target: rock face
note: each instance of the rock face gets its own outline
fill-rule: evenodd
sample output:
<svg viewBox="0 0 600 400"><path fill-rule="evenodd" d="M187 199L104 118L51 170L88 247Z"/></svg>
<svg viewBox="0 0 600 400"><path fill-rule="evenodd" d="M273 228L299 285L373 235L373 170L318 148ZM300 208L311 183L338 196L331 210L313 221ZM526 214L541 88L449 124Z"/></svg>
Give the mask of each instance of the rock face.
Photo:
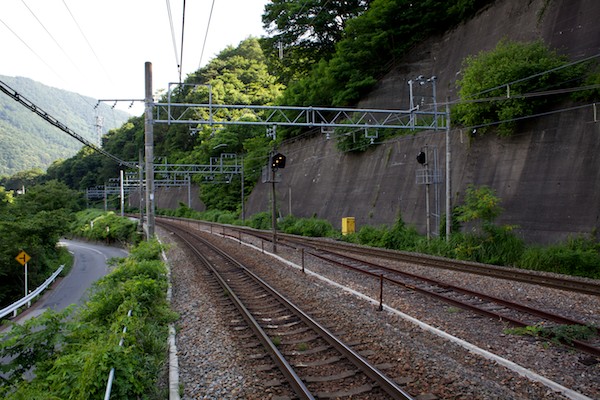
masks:
<svg viewBox="0 0 600 400"><path fill-rule="evenodd" d="M458 205L468 184L491 186L502 200L504 212L497 222L519 226L518 232L529 242L552 243L577 234L598 234L600 215L600 110L589 105L523 121L512 138L506 139L490 135L469 139L468 133L457 129L450 130L450 203ZM393 224L399 215L424 234L426 230L426 185L417 184L416 173L422 166L416 162L416 155L426 148L429 158L429 168L433 168L435 159L442 178L440 184L428 186L431 214L444 213L446 201L446 159L445 130L440 130L397 137L376 146L362 154L343 154L336 150L334 141L320 134L282 146L279 151L287 156L287 163L277 187L277 202L280 215L292 214L299 217L315 216L327 219L340 228L342 217L355 217L357 229L364 225ZM500 39L524 41L541 40L573 61L600 54L600 3L596 0L498 0L472 20L441 37L432 38L418 46L392 69L359 105L366 108L409 109L408 81L419 75L437 76L437 99L457 100L455 83L465 57L494 48ZM270 184L259 183L247 202L247 215L269 210ZM431 104L431 88L415 88L416 100ZM437 219L432 215L431 232L438 232ZM562 104L559 109L571 108L573 104Z"/></svg>

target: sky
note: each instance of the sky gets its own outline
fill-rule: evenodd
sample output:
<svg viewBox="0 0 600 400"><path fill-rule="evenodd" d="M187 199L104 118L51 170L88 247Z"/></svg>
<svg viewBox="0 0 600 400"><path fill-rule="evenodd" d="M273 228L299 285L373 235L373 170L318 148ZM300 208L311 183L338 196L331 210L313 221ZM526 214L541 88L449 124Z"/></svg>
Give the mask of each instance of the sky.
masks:
<svg viewBox="0 0 600 400"><path fill-rule="evenodd" d="M235 46L250 36L259 37L265 35L261 19L266 0L0 0L0 75L26 77L50 86L71 91L97 99L143 99L145 87L145 62L152 62L153 92L167 88L169 83L179 81L178 63L182 60L182 79L208 62L229 45ZM144 112L142 102L130 109L130 102L118 103L117 107L138 116ZM182 26L185 27L183 38L183 53L181 52ZM174 45L170 19L173 27L175 40ZM184 24L183 6L184 2L186 7Z"/></svg>

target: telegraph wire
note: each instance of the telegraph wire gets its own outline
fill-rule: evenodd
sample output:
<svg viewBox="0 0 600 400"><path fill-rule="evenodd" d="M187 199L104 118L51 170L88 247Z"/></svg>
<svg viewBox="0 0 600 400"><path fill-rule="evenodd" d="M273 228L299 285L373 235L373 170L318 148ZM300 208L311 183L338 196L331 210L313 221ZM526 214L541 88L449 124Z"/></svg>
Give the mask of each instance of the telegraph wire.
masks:
<svg viewBox="0 0 600 400"><path fill-rule="evenodd" d="M199 69L201 68L202 64L203 57L206 46L207 39L211 22L214 7L215 1L216 0L212 0L211 8L210 10L208 22L204 40L200 57L198 68Z"/></svg>
<svg viewBox="0 0 600 400"><path fill-rule="evenodd" d="M183 58L184 48L184 40L185 24L186 2L187 1L183 0L182 24L181 41L180 64L179 73L179 83L183 82L182 81Z"/></svg>
<svg viewBox="0 0 600 400"><path fill-rule="evenodd" d="M42 62L44 64L60 79L64 82L64 78L49 65L32 47L30 47L28 43L24 40L7 24L0 18L0 22L16 37Z"/></svg>
<svg viewBox="0 0 600 400"><path fill-rule="evenodd" d="M81 71L78 67L66 52L56 39L37 16L34 12L27 4L25 0L21 0L23 4L37 21L39 24L45 31L48 35L54 42L56 45L62 52L65 56L77 70L77 71L81 73Z"/></svg>
<svg viewBox="0 0 600 400"><path fill-rule="evenodd" d="M179 58L176 41L174 28L172 15L170 3L170 0L166 0L166 3L171 33L173 47L174 51L175 59L179 76L181 77L181 69L181 65L179 62Z"/></svg>
<svg viewBox="0 0 600 400"><path fill-rule="evenodd" d="M95 57L99 65L105 74L111 84L115 84L114 83L103 64L95 51L87 37L78 22L66 3L66 0L62 0L63 3L68 12L88 46L91 51Z"/></svg>
<svg viewBox="0 0 600 400"><path fill-rule="evenodd" d="M0 80L0 90L17 102L21 104L33 112L52 125L58 128L88 147L114 160L120 165L124 165L133 168L137 168L137 165L131 162L125 161L95 145L70 129L64 124L59 121L14 90L7 84Z"/></svg>

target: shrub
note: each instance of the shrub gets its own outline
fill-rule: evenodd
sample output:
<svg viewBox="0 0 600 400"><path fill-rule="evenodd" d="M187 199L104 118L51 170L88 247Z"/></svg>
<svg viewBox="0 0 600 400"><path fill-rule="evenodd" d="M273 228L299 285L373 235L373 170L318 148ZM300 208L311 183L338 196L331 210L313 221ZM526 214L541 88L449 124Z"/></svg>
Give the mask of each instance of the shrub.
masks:
<svg viewBox="0 0 600 400"><path fill-rule="evenodd" d="M591 238L578 237L569 239L566 243L554 245L544 248L537 246L531 247L525 250L518 263L521 268L546 271L592 278L600 278L600 244Z"/></svg>
<svg viewBox="0 0 600 400"><path fill-rule="evenodd" d="M364 245L376 247L383 247L382 238L388 230L388 228L384 226L378 228L369 226L362 226L356 235L359 243Z"/></svg>
<svg viewBox="0 0 600 400"><path fill-rule="evenodd" d="M572 85L572 80L582 78L585 66L580 65L554 70L568 63L568 59L549 49L540 41L529 43L523 43L500 41L494 50L482 52L475 56L468 57L464 62L462 79L457 81L460 97L463 102L453 108L453 120L467 127L479 126L478 132L483 133L489 125L499 124L498 135L507 136L512 134L516 126L515 119L538 112L552 100L560 99L547 96L531 98L519 98L520 94L553 89L558 89ZM479 99L487 99L497 97L502 100L493 100L475 101ZM506 84L513 82L510 86L510 96Z"/></svg>
<svg viewBox="0 0 600 400"><path fill-rule="evenodd" d="M137 243L141 239L137 232L138 223L128 218L118 216L113 212L106 212L99 210L90 209L76 213L76 220L71 226L71 231L74 235L91 240L102 241L110 243Z"/></svg>
<svg viewBox="0 0 600 400"><path fill-rule="evenodd" d="M415 248L416 243L419 241L419 235L414 227L407 227L400 217L392 228L384 233L381 242L384 247L389 249L404 250L410 251Z"/></svg>
<svg viewBox="0 0 600 400"><path fill-rule="evenodd" d="M523 253L525 246L522 240L516 236L510 226L499 227L492 225L486 225L484 232L480 233L457 233L452 236L452 243L454 248L453 257L458 259L498 265L513 265L517 264Z"/></svg>
<svg viewBox="0 0 600 400"><path fill-rule="evenodd" d="M299 219L292 216L287 216L280 222L279 226L282 231L286 233L312 237L329 237L333 236L337 233L331 224L325 220L314 218L301 218Z"/></svg>
<svg viewBox="0 0 600 400"><path fill-rule="evenodd" d="M165 398L157 386L157 379L163 366L166 349L167 324L175 320L176 315L169 310L165 295L167 286L166 267L155 258L160 251L160 246L155 240L133 250L135 257L113 261L116 265L114 271L96 283L90 298L78 315L73 316L67 311L60 313L49 311L41 317L27 321L22 328L15 324L0 341L0 358L11 354L22 354L28 360L18 360L4 368L10 378L0 388L0 394L4 394L7 399L77 399L100 398L105 390L110 369L114 366L116 378L113 384L111 399L126 399L139 398L152 399ZM29 382L22 382L22 366L35 367L35 377ZM124 337L123 346L119 346L120 337ZM127 327L127 334L122 334L123 326ZM130 317L127 310L132 310Z"/></svg>
<svg viewBox="0 0 600 400"><path fill-rule="evenodd" d="M250 218L246 220L246 225L251 227L255 229L260 229L264 230L271 229L272 223L271 213L267 212L262 212L252 215Z"/></svg>

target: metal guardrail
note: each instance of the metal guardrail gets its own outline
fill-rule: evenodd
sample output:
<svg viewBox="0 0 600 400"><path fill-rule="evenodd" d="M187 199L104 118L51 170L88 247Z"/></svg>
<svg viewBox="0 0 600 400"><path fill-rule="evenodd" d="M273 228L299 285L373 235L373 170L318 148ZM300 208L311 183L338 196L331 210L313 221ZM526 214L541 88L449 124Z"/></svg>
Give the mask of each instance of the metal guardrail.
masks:
<svg viewBox="0 0 600 400"><path fill-rule="evenodd" d="M110 398L113 384L115 375L115 368L113 367L110 371L104 398L104 400L109 400ZM125 325L123 329L121 338L119 343L119 347L123 347L124 337L125 333L126 335L127 330L127 326ZM132 308L128 312L127 317L131 317L132 312Z"/></svg>
<svg viewBox="0 0 600 400"><path fill-rule="evenodd" d="M64 265L61 265L45 282L31 293L25 297L21 299L9 306L1 310L0 311L0 319L11 313L15 313L19 308L28 303L37 296L51 284L56 278L64 268Z"/></svg>

